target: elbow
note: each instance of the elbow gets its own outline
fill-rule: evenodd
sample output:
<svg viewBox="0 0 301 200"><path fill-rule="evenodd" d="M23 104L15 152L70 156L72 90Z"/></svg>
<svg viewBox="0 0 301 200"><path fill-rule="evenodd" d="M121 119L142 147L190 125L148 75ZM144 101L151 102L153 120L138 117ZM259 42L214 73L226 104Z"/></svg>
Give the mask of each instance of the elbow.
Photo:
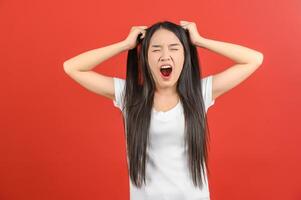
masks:
<svg viewBox="0 0 301 200"><path fill-rule="evenodd" d="M63 64L63 66L64 72L68 74L70 72L70 68L67 64L67 62L66 60Z"/></svg>
<svg viewBox="0 0 301 200"><path fill-rule="evenodd" d="M256 59L256 64L259 66L261 66L263 62L264 58L264 55L260 52L259 51Z"/></svg>

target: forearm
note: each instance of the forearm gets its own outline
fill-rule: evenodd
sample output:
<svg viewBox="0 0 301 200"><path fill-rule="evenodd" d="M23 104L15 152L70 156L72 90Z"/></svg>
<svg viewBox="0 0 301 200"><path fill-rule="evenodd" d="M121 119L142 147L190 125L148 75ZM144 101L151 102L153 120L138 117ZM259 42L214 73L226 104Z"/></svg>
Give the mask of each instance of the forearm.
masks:
<svg viewBox="0 0 301 200"><path fill-rule="evenodd" d="M258 51L239 45L220 41L204 38L199 38L197 42L197 46L198 46L208 49L221 55L225 56L238 63L252 63L256 62L257 63L262 61L263 57L262 53Z"/></svg>
<svg viewBox="0 0 301 200"><path fill-rule="evenodd" d="M92 69L99 64L108 59L122 52L123 51L127 50L127 46L125 42L121 41L107 46L87 51L76 56L71 58L64 62L64 70L67 71L75 71L73 70L82 71L88 71Z"/></svg>

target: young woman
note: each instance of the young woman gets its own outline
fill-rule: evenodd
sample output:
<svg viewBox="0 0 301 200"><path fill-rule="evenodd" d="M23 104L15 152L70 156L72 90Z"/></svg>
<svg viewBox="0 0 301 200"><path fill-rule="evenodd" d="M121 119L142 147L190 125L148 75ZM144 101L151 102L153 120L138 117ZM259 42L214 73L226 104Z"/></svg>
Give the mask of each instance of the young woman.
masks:
<svg viewBox="0 0 301 200"><path fill-rule="evenodd" d="M238 45L204 38L198 33L195 22L180 21L180 25L165 21L154 24L150 27L142 26L133 26L127 38L120 42L104 47L85 52L64 62L64 70L72 78L84 87L91 91L112 99L115 106L122 110L127 143L127 159L129 170L130 200L193 200L210 199L207 175L207 147L209 135L206 113L209 107L213 105L216 98L236 86L248 77L263 63L263 53ZM203 47L230 58L237 63L222 72L202 78L198 60L197 47ZM91 70L98 64L123 51L128 51L126 79L105 76Z"/></svg>

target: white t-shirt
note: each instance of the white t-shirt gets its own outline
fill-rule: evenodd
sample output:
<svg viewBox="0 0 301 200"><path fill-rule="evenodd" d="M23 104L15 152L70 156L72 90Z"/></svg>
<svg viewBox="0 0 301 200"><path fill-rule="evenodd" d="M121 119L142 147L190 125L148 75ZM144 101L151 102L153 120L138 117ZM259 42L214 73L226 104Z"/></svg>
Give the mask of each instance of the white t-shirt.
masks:
<svg viewBox="0 0 301 200"><path fill-rule="evenodd" d="M146 149L150 161L146 163L146 186L144 185L140 188L135 187L132 183L129 176L130 192L130 200L210 200L210 196L207 177L206 168L205 169L205 180L203 179L205 186L202 190L194 186L189 174L189 170L187 162L187 156L186 151L184 148L184 115L181 101L179 101L177 105L167 111L157 111L152 107L152 112L150 126L150 148ZM215 100L212 100L212 75L202 79L202 89L206 113L210 106L214 104ZM119 108L121 111L122 105L122 97L125 84L125 79L113 77L114 82L115 94L114 106Z"/></svg>

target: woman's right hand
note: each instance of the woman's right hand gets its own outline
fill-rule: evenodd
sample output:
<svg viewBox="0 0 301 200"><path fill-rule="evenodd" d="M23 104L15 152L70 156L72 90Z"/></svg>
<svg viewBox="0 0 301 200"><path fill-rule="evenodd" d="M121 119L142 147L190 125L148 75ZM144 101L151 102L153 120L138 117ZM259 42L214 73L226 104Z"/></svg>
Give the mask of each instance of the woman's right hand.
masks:
<svg viewBox="0 0 301 200"><path fill-rule="evenodd" d="M132 27L129 34L125 40L124 41L127 45L129 49L132 49L136 47L137 43L137 38L139 34L143 34L140 37L140 39L143 39L144 38L147 26L132 26Z"/></svg>

